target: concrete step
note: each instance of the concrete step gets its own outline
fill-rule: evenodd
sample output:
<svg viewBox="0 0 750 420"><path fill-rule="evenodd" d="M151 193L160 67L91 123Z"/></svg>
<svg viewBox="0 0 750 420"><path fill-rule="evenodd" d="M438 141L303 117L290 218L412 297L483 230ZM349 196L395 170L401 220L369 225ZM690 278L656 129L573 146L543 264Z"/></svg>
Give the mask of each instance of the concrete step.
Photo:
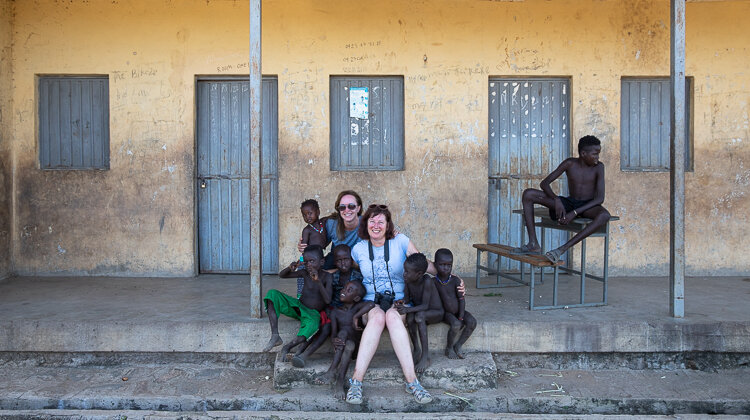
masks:
<svg viewBox="0 0 750 420"><path fill-rule="evenodd" d="M277 419L300 420L312 419L321 420L372 420L372 413L300 411L295 412L279 411L258 411L254 412L238 411L177 412L171 411L146 411L124 410L120 411L102 410L24 410L14 411L0 410L0 420L155 420L168 419L213 420L260 420ZM409 413L408 420L440 420L444 419L459 420L491 419L498 420L566 420L570 419L591 420L627 420L632 417L620 415L573 415L527 414L480 412L444 412L442 413ZM681 414L677 417L661 415L638 415L636 419L663 420L704 420L708 418L720 420L724 418L747 420L750 416L724 416L716 415L710 416L701 415ZM403 420L408 416L402 413L379 413L377 418L381 420Z"/></svg>
<svg viewBox="0 0 750 420"><path fill-rule="evenodd" d="M192 363L145 364L133 363L104 366L81 365L48 367L9 363L0 366L0 410L22 413L31 410L111 410L115 414L126 410L189 413L249 411L373 413L445 413L604 414L670 415L675 413L750 414L750 390L747 386L750 370L746 368L719 369L714 372L694 370L613 369L609 370L498 369L496 389L452 390L428 386L435 399L431 404L420 405L404 392L402 382L376 384L365 380L363 405L354 407L334 398L329 388L302 385L287 389L275 389L273 382L273 368L258 369L235 367L225 363L213 364L207 361L198 364Z"/></svg>
<svg viewBox="0 0 750 420"><path fill-rule="evenodd" d="M497 385L497 369L491 353L477 352L466 353L466 358L457 360L449 359L434 350L431 354L431 366L424 372L417 375L424 387L456 391L473 391L481 389L494 389ZM274 365L274 388L279 389L286 389L315 386L313 380L328 369L332 360L332 356L329 352L315 353L307 362L305 368L296 368L279 354ZM378 353L373 359L366 373L365 381L372 386L404 386L404 376L394 353ZM351 361L349 368L348 378L353 371L355 362Z"/></svg>

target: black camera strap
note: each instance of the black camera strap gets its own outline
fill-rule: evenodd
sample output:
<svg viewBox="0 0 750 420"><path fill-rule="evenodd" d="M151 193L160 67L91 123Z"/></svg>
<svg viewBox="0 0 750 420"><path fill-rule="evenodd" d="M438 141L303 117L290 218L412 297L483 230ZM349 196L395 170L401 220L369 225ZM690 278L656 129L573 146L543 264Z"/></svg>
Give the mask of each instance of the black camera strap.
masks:
<svg viewBox="0 0 750 420"><path fill-rule="evenodd" d="M391 287L391 292L395 293L395 289L392 282L389 271L389 264L388 266L389 258L389 240L386 239L385 243L384 254L384 258L386 265L386 270ZM376 282L376 278L374 272L374 252L373 247L371 241L368 240L369 258L371 262L371 266L373 282L373 286L375 293L377 293Z"/></svg>

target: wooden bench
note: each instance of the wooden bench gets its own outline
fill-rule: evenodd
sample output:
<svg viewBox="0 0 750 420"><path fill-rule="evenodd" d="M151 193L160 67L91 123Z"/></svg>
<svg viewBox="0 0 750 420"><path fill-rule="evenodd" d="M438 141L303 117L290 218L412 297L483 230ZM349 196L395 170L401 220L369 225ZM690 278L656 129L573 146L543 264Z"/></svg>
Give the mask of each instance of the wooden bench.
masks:
<svg viewBox="0 0 750 420"><path fill-rule="evenodd" d="M612 215L609 221L599 229L581 241L580 270L572 269L569 259L565 265L560 267L562 272L578 275L580 279L580 298L578 303L551 307L549 309L607 305L608 279L609 224L620 219L618 216ZM579 216L566 225L561 225L550 217L548 208L536 207L533 212L536 220L535 226L541 230L540 243L544 244L546 229L567 231L574 234L579 232L594 220ZM603 238L603 271L601 276L586 272L587 238L599 237ZM596 280L602 283L602 301L590 302L585 302L586 279ZM521 220L520 244L526 244L526 229L522 209L517 209L512 212L518 214ZM523 275L523 265L521 269Z"/></svg>
<svg viewBox="0 0 750 420"><path fill-rule="evenodd" d="M511 254L512 247L500 244L472 244L477 250L476 281L476 288L502 287L501 282L501 278L508 279L520 284L529 286L529 310L549 309L557 307L558 267L564 264L563 260L556 263L550 262L547 258L542 255L519 255ZM552 267L554 280L553 287L553 306L535 306L534 301L535 271L534 267L541 267L541 280L543 283L544 267ZM520 262L521 268L520 274L504 272L499 269L500 265L500 261L502 257L511 259ZM482 252L492 253L498 255L497 268L488 267L481 264ZM481 271L485 271L490 275L496 275L496 283L488 285L481 284L480 279ZM524 264L528 264L530 269L530 281L525 281L524 277L525 275Z"/></svg>

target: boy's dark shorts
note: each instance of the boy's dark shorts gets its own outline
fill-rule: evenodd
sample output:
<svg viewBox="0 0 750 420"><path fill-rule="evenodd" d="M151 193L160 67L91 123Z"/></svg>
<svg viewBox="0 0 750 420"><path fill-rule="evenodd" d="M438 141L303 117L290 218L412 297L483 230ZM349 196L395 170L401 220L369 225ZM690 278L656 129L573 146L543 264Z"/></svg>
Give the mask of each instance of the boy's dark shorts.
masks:
<svg viewBox="0 0 750 420"><path fill-rule="evenodd" d="M586 204L591 200L587 201L580 200L570 197L558 196L563 204L566 213L573 211L573 210ZM549 211L550 218L557 221L558 219L554 208L550 208Z"/></svg>

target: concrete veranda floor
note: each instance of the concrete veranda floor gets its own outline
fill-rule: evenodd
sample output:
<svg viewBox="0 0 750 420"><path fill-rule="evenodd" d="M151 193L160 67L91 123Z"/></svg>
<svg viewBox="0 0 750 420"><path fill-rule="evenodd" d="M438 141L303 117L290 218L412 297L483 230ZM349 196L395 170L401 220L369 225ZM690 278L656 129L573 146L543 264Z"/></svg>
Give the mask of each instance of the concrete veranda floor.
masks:
<svg viewBox="0 0 750 420"><path fill-rule="evenodd" d="M206 275L190 278L17 277L0 281L0 351L172 351L205 352L259 352L269 335L267 319L251 319L249 306L250 290L247 276ZM473 277L467 277L467 307L481 323L467 345L467 349L496 352L623 351L715 351L750 352L750 277L704 277L687 279L685 290L685 319L675 319L669 315L669 280L664 278L618 277L610 278L608 306L538 311L528 311L528 288L524 286L476 290ZM561 302L574 302L578 294L578 278L561 275ZM296 280L265 276L262 289L276 288L292 294ZM551 277L543 285L537 286L538 304L549 298ZM296 328L293 321L281 320L282 337L294 335ZM591 300L601 299L601 284L588 280ZM438 326L431 329L437 340L444 336L445 328Z"/></svg>

